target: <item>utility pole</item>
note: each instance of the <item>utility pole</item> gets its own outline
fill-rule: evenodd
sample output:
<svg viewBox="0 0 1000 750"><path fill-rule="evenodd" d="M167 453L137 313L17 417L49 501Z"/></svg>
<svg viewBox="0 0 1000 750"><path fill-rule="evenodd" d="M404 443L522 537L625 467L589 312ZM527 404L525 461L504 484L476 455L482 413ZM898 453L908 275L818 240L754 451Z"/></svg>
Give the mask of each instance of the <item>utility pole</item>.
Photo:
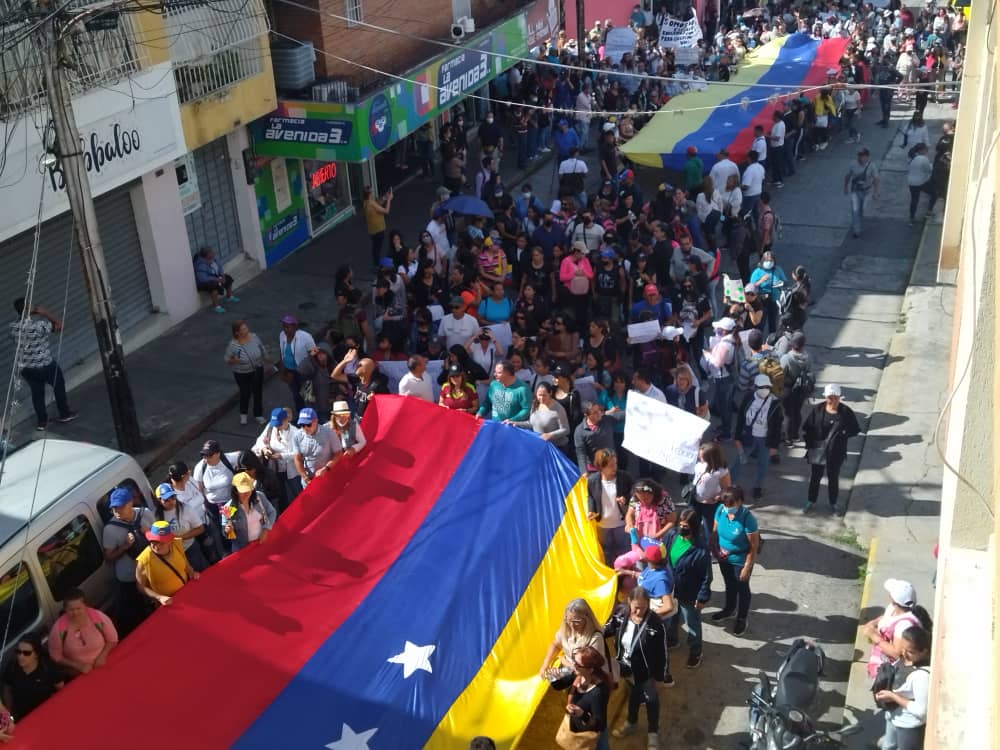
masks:
<svg viewBox="0 0 1000 750"><path fill-rule="evenodd" d="M587 28L585 20L584 5L584 0L576 0L576 14L577 36L578 65L584 65L587 34Z"/></svg>
<svg viewBox="0 0 1000 750"><path fill-rule="evenodd" d="M55 133L55 139L52 150L60 165L74 222L74 233L81 259L81 266L88 293L119 449L128 453L139 453L142 448L142 439L132 394L127 375L121 337L115 316L108 276L94 205L69 89L64 76L64 66L69 58L64 38L70 27L89 14L86 10L67 22L57 17L44 25L41 32L47 57L44 68L46 92Z"/></svg>

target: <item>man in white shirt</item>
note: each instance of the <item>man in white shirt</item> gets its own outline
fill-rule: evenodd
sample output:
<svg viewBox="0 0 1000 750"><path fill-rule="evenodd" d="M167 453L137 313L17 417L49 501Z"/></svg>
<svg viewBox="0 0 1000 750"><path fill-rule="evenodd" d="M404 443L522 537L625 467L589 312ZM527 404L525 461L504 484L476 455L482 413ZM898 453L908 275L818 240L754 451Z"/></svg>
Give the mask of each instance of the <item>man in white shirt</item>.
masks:
<svg viewBox="0 0 1000 750"><path fill-rule="evenodd" d="M567 158L561 162L558 169L560 190L560 195L572 194L578 209L587 206L587 197L585 185L588 172L588 167L585 161L579 158L579 151L578 147L572 147Z"/></svg>
<svg viewBox="0 0 1000 750"><path fill-rule="evenodd" d="M766 166L767 161L767 140L764 135L763 126L757 124L754 128L754 139L750 148L757 153L758 157L757 162L763 166Z"/></svg>
<svg viewBox="0 0 1000 750"><path fill-rule="evenodd" d="M784 160L784 148L786 128L781 111L776 111L771 114L773 122L768 139L768 144L770 156L768 162L771 168L772 180L775 187L779 188L783 187Z"/></svg>
<svg viewBox="0 0 1000 750"><path fill-rule="evenodd" d="M665 395L660 388L651 383L651 376L648 368L639 367L634 373L632 377L632 388L638 393L666 404L667 402Z"/></svg>
<svg viewBox="0 0 1000 750"><path fill-rule="evenodd" d="M723 148L718 152L718 160L712 167L709 174L711 178L714 189L718 190L721 192L725 190L727 181L729 176L735 176L739 179L739 168L733 161L729 159L729 153L727 149Z"/></svg>
<svg viewBox="0 0 1000 750"><path fill-rule="evenodd" d="M479 330L479 324L477 320L466 312L466 304L461 296L454 296L450 303L451 313L442 317L438 330L438 335L445 337L445 346L448 351L454 346L463 346Z"/></svg>
<svg viewBox="0 0 1000 750"><path fill-rule="evenodd" d="M429 378L425 378L426 360L422 355L411 355L407 361L408 372L400 379L398 390L400 395L418 398L434 403L432 383Z"/></svg>
<svg viewBox="0 0 1000 750"><path fill-rule="evenodd" d="M281 359L282 369L290 373L292 379L288 381L296 411L304 408L304 401L301 395L301 387L304 379L298 372L299 365L309 358L317 348L313 337L307 332L299 329L297 319L291 315L286 315L281 319L282 331L279 335L279 355Z"/></svg>
<svg viewBox="0 0 1000 750"><path fill-rule="evenodd" d="M743 215L752 210L756 209L766 176L764 168L758 162L758 154L754 149L748 152L749 163L744 171L741 183L741 189L743 196L741 211Z"/></svg>
<svg viewBox="0 0 1000 750"><path fill-rule="evenodd" d="M434 248L434 256L430 259L434 264L435 271L441 278L447 278L448 265L451 255L451 246L447 236L447 231L445 219L446 211L440 207L434 210L433 217L426 227L426 231L432 236Z"/></svg>

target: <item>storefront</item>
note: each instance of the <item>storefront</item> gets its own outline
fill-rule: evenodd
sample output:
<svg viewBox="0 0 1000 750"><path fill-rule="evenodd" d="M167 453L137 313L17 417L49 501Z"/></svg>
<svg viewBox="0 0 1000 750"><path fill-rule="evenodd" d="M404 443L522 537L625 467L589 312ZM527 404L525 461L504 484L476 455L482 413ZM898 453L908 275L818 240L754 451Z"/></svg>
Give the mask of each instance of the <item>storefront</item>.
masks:
<svg viewBox="0 0 1000 750"><path fill-rule="evenodd" d="M232 170L226 137L224 136L201 147L175 161L187 232L192 253L203 247L211 247L217 258L224 263L243 255L242 235L240 231Z"/></svg>
<svg viewBox="0 0 1000 750"><path fill-rule="evenodd" d="M119 83L74 97L73 101L111 289L119 328L127 335L161 310L150 288L163 285L148 260L172 252L170 239L143 234L143 229L162 207L149 197L161 181L169 181L170 190L177 193L169 167L185 150L170 65L166 63L137 73ZM67 323L59 340L59 359L65 370L97 352L97 339L91 320L89 294L81 269L61 164L54 162L39 170L46 148L30 117L11 122L0 194L0 266L0 298L9 301L25 295L25 284L32 261L37 227L39 248L32 301L56 312ZM5 335L0 338L0 362L11 363L14 343ZM144 90L143 98L128 96L129 90ZM179 199L174 195L174 207L179 215Z"/></svg>
<svg viewBox="0 0 1000 750"><path fill-rule="evenodd" d="M424 125L431 122L434 137L442 120L457 106L515 63L514 57L526 55L528 48L528 18L523 12L473 36L462 50L449 52L403 75L398 81L356 103L340 103L279 100L277 111L251 124L254 153L263 169L265 160L280 158L287 163L289 201L271 202L274 176L265 177L258 185L258 205L265 244L278 233L281 240L291 234L295 185L302 194L303 209L301 218L308 222L308 237L331 227L353 212L352 201L358 199L366 186L380 195L409 175L402 165L413 167L406 155L416 148L412 137ZM269 265L293 250L284 246L267 252ZM302 174L296 183L292 175L297 168ZM274 232L280 224L284 232Z"/></svg>

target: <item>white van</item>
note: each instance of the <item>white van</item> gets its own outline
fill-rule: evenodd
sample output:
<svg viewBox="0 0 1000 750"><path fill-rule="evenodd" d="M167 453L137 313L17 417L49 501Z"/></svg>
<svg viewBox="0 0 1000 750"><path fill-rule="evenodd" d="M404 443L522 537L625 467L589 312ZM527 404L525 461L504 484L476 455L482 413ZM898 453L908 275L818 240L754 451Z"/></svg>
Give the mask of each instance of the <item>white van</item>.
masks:
<svg viewBox="0 0 1000 750"><path fill-rule="evenodd" d="M117 590L111 565L105 562L101 541L105 522L111 518L107 495L119 485L133 489L136 503L152 507L150 486L140 466L131 456L112 449L79 442L46 438L31 443L7 456L0 479L0 632L7 632L2 658L24 632L39 631L44 635L61 610L60 602L68 589L79 588L85 592L90 605L111 613L116 605Z"/></svg>

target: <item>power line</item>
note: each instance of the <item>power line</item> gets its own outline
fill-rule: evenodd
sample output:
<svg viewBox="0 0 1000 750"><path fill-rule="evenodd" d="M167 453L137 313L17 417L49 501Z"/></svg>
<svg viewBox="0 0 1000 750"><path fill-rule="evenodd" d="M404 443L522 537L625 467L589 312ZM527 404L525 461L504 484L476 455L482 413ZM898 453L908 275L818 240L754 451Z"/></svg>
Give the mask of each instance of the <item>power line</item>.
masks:
<svg viewBox="0 0 1000 750"><path fill-rule="evenodd" d="M577 65L572 65L525 57L489 50L474 50L482 54L497 58L567 70L581 71L591 74L606 74L610 76L636 78L654 82L689 84L691 80L686 78L653 75L626 71L608 71ZM304 5L294 0L274 0L277 2L322 16L326 16L365 30L386 33L446 48L464 51L470 51L469 46L422 36L354 19L328 11L324 11ZM913 90L936 87L938 83L885 85L871 84L838 84L838 88L855 88L861 90L875 90L883 88L895 91L900 89ZM800 85L784 84L753 84L779 91L799 91L806 88ZM723 86L747 88L747 84L736 81L707 81L702 82L709 86ZM808 89L826 88L830 83ZM949 83L961 85L958 81Z"/></svg>

